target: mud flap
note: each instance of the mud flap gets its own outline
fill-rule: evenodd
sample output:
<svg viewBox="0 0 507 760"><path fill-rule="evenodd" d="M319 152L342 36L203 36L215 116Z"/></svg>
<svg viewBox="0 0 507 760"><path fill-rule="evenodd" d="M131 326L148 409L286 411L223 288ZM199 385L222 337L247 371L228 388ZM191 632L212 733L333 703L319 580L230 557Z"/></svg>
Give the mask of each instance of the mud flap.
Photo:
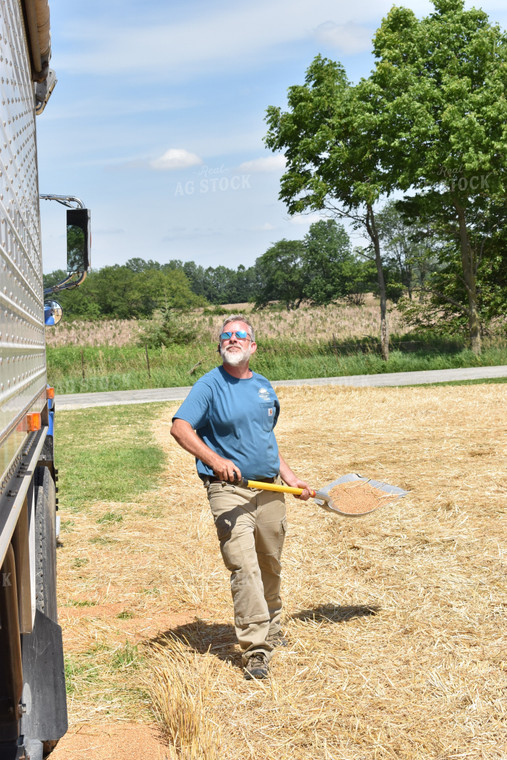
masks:
<svg viewBox="0 0 507 760"><path fill-rule="evenodd" d="M68 726L67 716L65 680L61 627L36 609L35 622L32 634L22 634L22 655L24 682L22 699L23 711L21 722L21 733L25 740L36 739L46 743L55 742L65 734Z"/></svg>

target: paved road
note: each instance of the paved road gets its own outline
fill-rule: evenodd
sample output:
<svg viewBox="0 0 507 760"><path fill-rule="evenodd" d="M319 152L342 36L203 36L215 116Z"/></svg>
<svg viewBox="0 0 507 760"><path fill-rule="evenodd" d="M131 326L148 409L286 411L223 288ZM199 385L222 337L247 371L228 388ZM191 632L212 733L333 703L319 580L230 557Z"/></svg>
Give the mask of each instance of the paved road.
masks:
<svg viewBox="0 0 507 760"><path fill-rule="evenodd" d="M340 385L360 387L372 387L413 385L475 379L507 378L507 366L484 367L393 373L293 380L273 381L273 386L316 385ZM190 390L190 386L169 388L87 393L63 395L57 397L57 408L70 410L89 407L128 404L134 404L183 400Z"/></svg>

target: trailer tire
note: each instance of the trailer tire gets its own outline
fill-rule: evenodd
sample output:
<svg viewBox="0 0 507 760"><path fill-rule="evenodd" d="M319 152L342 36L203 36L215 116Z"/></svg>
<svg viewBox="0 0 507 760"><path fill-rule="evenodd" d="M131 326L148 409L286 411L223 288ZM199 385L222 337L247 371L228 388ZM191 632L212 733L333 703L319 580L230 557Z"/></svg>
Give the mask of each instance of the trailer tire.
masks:
<svg viewBox="0 0 507 760"><path fill-rule="evenodd" d="M35 585L36 607L53 621L57 622L56 566L56 492L55 485L52 475L47 467L38 467L36 472L35 491L35 522L36 544L36 581Z"/></svg>
<svg viewBox="0 0 507 760"><path fill-rule="evenodd" d="M54 741L47 741L43 742L43 758L45 758L49 756L58 743L58 739Z"/></svg>

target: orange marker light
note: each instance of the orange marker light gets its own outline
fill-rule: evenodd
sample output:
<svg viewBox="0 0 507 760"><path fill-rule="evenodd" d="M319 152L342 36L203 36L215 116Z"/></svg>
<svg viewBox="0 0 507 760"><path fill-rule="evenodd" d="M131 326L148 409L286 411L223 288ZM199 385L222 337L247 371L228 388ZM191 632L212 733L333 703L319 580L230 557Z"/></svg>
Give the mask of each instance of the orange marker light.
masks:
<svg viewBox="0 0 507 760"><path fill-rule="evenodd" d="M26 415L27 427L28 432L33 432L41 429L41 414L37 412L35 413L29 413Z"/></svg>
<svg viewBox="0 0 507 760"><path fill-rule="evenodd" d="M54 387L47 387L46 390L46 398L49 399L54 399L55 397L55 391Z"/></svg>

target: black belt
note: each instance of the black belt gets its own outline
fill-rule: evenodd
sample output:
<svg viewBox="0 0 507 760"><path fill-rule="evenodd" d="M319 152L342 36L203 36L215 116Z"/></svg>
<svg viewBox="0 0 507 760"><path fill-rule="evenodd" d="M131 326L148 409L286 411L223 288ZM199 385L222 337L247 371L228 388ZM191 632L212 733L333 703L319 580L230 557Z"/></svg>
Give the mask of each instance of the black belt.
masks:
<svg viewBox="0 0 507 760"><path fill-rule="evenodd" d="M234 483L227 481L214 477L204 476L204 475L200 478L205 482L210 483L214 483L219 482L234 485ZM278 476L267 478L254 478L259 482L272 483L276 482Z"/></svg>

